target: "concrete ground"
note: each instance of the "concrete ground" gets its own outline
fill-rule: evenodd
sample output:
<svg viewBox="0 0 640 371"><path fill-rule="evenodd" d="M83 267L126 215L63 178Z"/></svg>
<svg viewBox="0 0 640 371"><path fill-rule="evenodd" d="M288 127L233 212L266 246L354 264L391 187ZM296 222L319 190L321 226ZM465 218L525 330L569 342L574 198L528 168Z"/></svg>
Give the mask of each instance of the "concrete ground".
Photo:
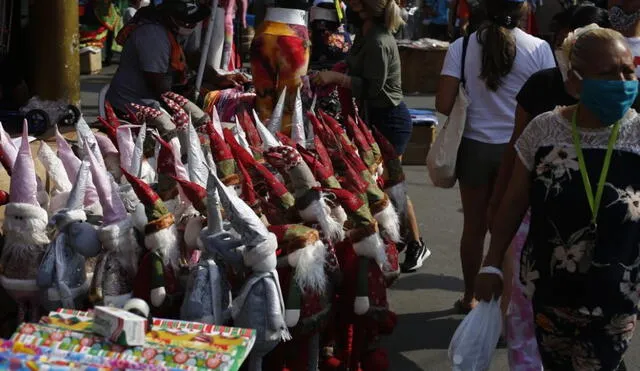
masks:
<svg viewBox="0 0 640 371"><path fill-rule="evenodd" d="M435 371L452 369L447 360L447 350L450 339L463 316L455 314L452 308L453 304L462 294L463 284L459 259L458 246L462 223L461 205L457 188L446 190L435 188L431 184L424 166L405 166L410 196L413 201L422 233L433 255L418 272L402 275L389 292L389 298L392 308L398 315L398 324L393 335L384 340L384 344L390 353L392 371L404 371L429 370ZM109 74L115 70L116 66L111 66L100 75L82 77L82 109L89 120L93 119L97 113L97 96L101 87L109 81ZM627 354L627 365L629 370L640 370L640 362L637 342L634 342ZM406 97L407 104L414 108L434 108L434 97ZM506 351L500 348L496 353L491 370L508 370ZM0 189L8 190L8 176L3 172L0 172ZM440 117L443 124L444 118Z"/></svg>

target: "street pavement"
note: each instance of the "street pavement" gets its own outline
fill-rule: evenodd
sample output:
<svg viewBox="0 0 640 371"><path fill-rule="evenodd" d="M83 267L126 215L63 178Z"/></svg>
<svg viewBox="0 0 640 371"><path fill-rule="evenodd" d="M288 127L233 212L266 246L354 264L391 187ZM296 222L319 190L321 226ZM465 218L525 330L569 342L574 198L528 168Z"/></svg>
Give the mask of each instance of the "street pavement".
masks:
<svg viewBox="0 0 640 371"><path fill-rule="evenodd" d="M447 190L435 188L431 184L424 166L405 166L409 193L413 201L422 234L432 254L421 269L415 273L403 274L390 290L388 295L391 306L398 316L398 324L393 334L384 340L384 345L389 352L392 371L402 371L431 370L435 371L452 369L447 359L447 351L450 339L463 316L455 314L452 304L462 295L463 285L459 256L459 241L462 225L461 205L457 188ZM101 87L109 81L109 75L115 70L115 66L109 66L102 75L82 76L82 108L89 120L93 119L97 113L97 96ZM412 108L434 108L434 99L431 95L419 97L406 97L405 101ZM491 371L508 370L506 350L498 348L491 367ZM637 343L632 343L631 349L627 353L627 366L629 370L640 370L640 363ZM444 117L440 116L441 124L444 123Z"/></svg>

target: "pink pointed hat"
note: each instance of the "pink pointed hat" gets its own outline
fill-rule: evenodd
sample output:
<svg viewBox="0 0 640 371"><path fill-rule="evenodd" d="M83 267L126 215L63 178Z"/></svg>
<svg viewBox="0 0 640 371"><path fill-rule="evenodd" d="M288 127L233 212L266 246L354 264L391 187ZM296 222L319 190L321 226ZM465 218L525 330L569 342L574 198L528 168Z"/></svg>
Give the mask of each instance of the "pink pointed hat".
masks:
<svg viewBox="0 0 640 371"><path fill-rule="evenodd" d="M0 145L9 158L12 166L16 159L18 153L18 149L15 145L11 138L8 134L4 129L0 122Z"/></svg>
<svg viewBox="0 0 640 371"><path fill-rule="evenodd" d="M18 152L17 157L12 169L12 175L10 185L10 199L11 203L20 203L27 204L39 207L40 206L37 200L37 184L35 167L28 138L28 126L26 122L23 125L23 130L21 146Z"/></svg>
<svg viewBox="0 0 640 371"><path fill-rule="evenodd" d="M126 209L122 200L118 194L113 188L112 183L109 176L104 168L100 166L92 151L86 151L85 153L90 165L93 181L103 209L103 226L116 224L127 218L127 214Z"/></svg>
<svg viewBox="0 0 640 371"><path fill-rule="evenodd" d="M100 133L96 133L95 136L98 146L103 157L106 157L112 155L119 155L118 150L110 138L106 135Z"/></svg>
<svg viewBox="0 0 640 371"><path fill-rule="evenodd" d="M130 125L124 125L117 128L116 134L120 156L120 160L121 166L129 171L131 170L131 166L134 150L135 145L132 134Z"/></svg>
<svg viewBox="0 0 640 371"><path fill-rule="evenodd" d="M68 179L76 179L78 171L81 165L81 160L75 156L69 144L56 127L56 142L58 151L58 155L67 173ZM85 196L85 206L88 207L100 202L100 200L93 181L90 179L87 185Z"/></svg>

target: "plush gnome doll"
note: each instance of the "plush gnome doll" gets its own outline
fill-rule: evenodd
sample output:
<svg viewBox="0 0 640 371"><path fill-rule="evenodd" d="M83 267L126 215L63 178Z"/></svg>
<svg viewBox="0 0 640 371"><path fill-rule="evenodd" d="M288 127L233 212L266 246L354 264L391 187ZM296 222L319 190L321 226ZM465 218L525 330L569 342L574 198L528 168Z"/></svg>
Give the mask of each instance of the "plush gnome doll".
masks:
<svg viewBox="0 0 640 371"><path fill-rule="evenodd" d="M177 278L179 266L180 253L177 232L174 222L174 218L158 195L152 190L150 186L138 178L130 174L123 169L123 173L134 189L145 209L147 222L144 228L144 241L147 252L143 255L138 271L134 288L134 296L144 300L151 304L153 315L168 318L177 314L180 303L180 289Z"/></svg>
<svg viewBox="0 0 640 371"><path fill-rule="evenodd" d="M271 148L265 152L265 157L269 163L280 170L288 174L294 189L294 196L296 199L296 206L303 220L308 223L318 223L324 235L329 241L336 242L342 241L344 238L343 226L331 216L331 210L327 203L326 198L319 190L319 184L315 179L311 171L298 152L294 148L286 146L280 146Z"/></svg>
<svg viewBox="0 0 640 371"><path fill-rule="evenodd" d="M329 363L335 365L347 363L348 369L358 370L358 364L363 371L388 370L388 362L385 351L378 348L379 335L389 334L395 326L395 314L389 310L386 294L386 286L381 268L386 262L384 246L377 229L377 223L362 198L345 189L331 189L343 206L349 217L348 238L338 247L340 264L345 276L336 306L339 313L336 321L337 351L334 355L338 358Z"/></svg>
<svg viewBox="0 0 640 371"><path fill-rule="evenodd" d="M101 249L96 228L86 222L86 215L83 209L84 195L90 172L89 165L85 160L81 166L74 184L67 201L66 207L58 211L51 219L49 223L50 234L53 234L52 241L47 250L39 269L37 277L37 285L46 291L43 296L43 305L46 310L55 310L59 308L78 309L82 308L87 299L90 283L87 278L85 266L85 258L97 256Z"/></svg>
<svg viewBox="0 0 640 371"><path fill-rule="evenodd" d="M98 231L98 236L103 248L98 257L90 289L90 300L96 304L122 308L127 301L131 298L134 279L137 271L137 264L140 253L140 248L135 237L135 233L132 220L128 215L118 192L118 187L109 177L105 169L99 165L92 152L87 151L87 157L89 161L94 182L101 203L103 207L103 223Z"/></svg>
<svg viewBox="0 0 640 371"><path fill-rule="evenodd" d="M253 271L232 303L232 317L235 325L239 327L256 329L257 333L256 342L249 358L248 371L263 371L263 357L275 348L281 340L290 340L290 335L284 319L285 308L276 267L277 263L276 252L278 246L275 235L269 232L257 215L235 193L224 186L217 176L213 175L220 195L221 202L233 228L240 236L243 245L242 254L243 263Z"/></svg>
<svg viewBox="0 0 640 371"><path fill-rule="evenodd" d="M340 144L342 154L351 164L364 180L369 183L366 193L371 211L378 222L382 233L384 236L394 242L398 242L401 240L400 231L400 220L398 215L388 197L378 186L374 176L363 160L357 153L357 147L351 141L346 132L334 118L320 110L320 114L331 133L336 133L336 137ZM325 132L324 138L331 137Z"/></svg>
<svg viewBox="0 0 640 371"><path fill-rule="evenodd" d="M233 237L223 230L222 218L219 208L219 198L215 182L213 178L203 196L207 198L208 218L208 226L201 231L201 245L204 252L199 263L191 272L181 310L181 319L186 320L214 324L224 324L230 315L230 289L223 272L216 262L215 257L220 256L229 250L233 250L241 246L241 241Z"/></svg>
<svg viewBox="0 0 640 371"><path fill-rule="evenodd" d="M285 319L293 337L291 341L279 344L277 348L267 356L267 361L266 369L317 370L319 363L319 334L324 328L327 322L330 309L329 286L327 274L325 270L327 255L327 248L320 238L318 231L314 229L301 224L290 224L290 225L268 226L269 230L277 236L279 245L279 277L285 300Z"/></svg>
<svg viewBox="0 0 640 371"><path fill-rule="evenodd" d="M36 283L36 278L39 264L50 241L47 235L48 214L39 204L37 200L37 189L35 168L28 139L28 129L25 123L22 138L22 143L13 166L10 187L10 202L6 205L3 229L5 236L4 245L0 257L0 283L11 297L18 303L18 323L25 322L26 310L30 308L30 320L35 321L39 320L39 289Z"/></svg>

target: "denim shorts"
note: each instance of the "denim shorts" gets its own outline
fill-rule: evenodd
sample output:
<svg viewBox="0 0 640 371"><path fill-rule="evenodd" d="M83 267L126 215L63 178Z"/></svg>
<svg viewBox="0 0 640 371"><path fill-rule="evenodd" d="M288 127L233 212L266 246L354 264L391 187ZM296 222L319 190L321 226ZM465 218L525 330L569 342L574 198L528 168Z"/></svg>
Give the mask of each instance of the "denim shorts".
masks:
<svg viewBox="0 0 640 371"><path fill-rule="evenodd" d="M381 108L368 108L368 120L370 125L376 127L387 139L394 147L398 155L402 155L406 149L411 136L413 125L411 116L404 102L402 102L395 107Z"/></svg>

